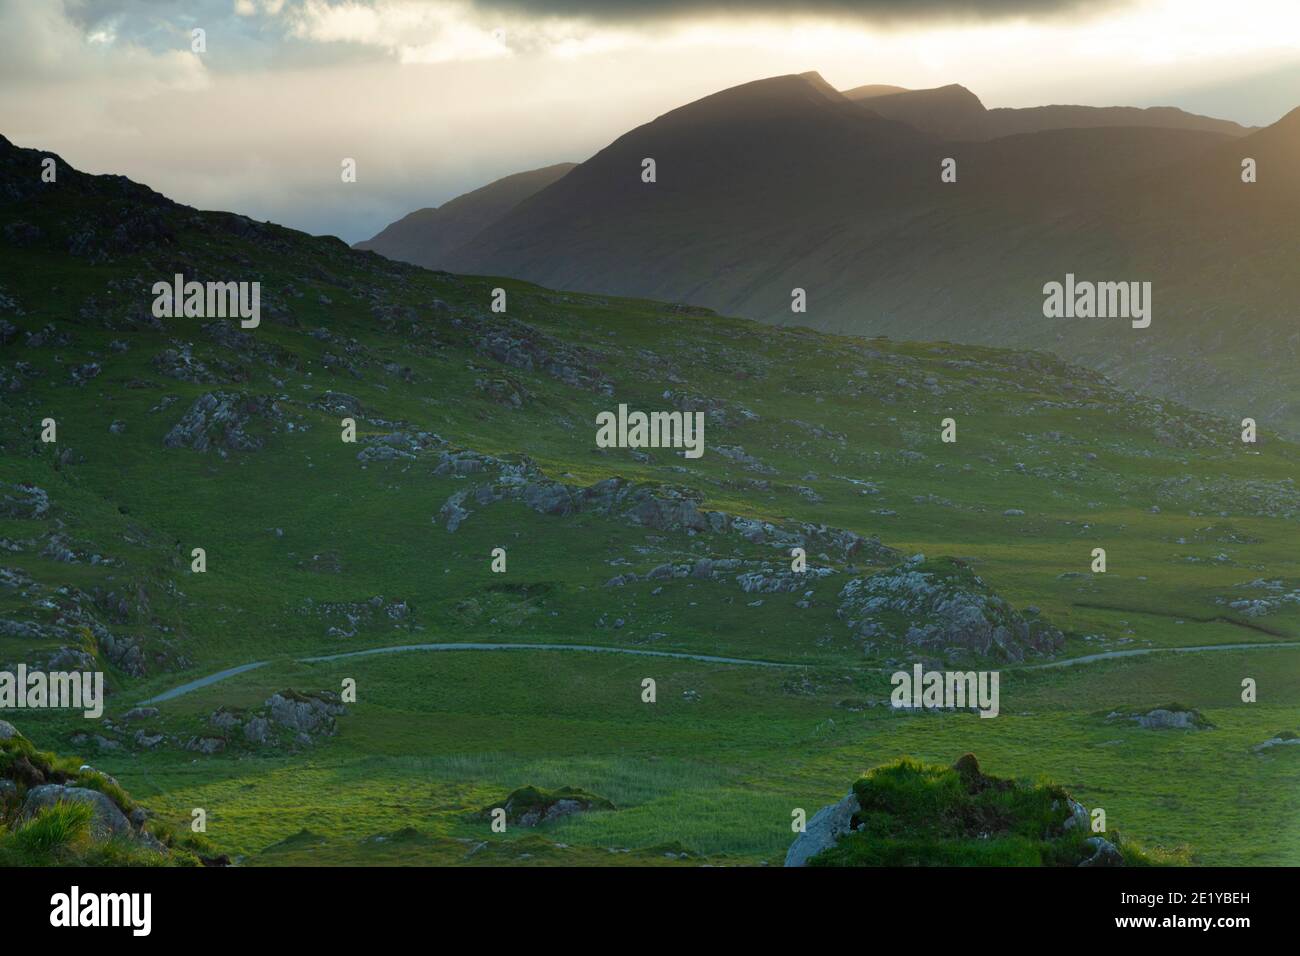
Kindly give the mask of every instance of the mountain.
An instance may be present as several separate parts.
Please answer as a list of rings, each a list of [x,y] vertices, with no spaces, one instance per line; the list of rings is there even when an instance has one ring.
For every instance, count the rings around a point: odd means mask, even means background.
[[[372,238],[355,244],[353,248],[375,251],[389,258],[433,269],[439,269],[450,251],[471,240],[486,226],[498,220],[521,201],[554,182],[574,168],[575,164],[561,163],[508,176],[453,199],[442,206],[420,209],[387,226]]]
[[[0,713],[49,761],[0,760],[0,862],[30,837],[23,813],[39,780],[107,787],[119,813],[142,803],[159,823],[188,833],[194,807],[211,813],[202,855],[248,865],[759,865],[787,854],[791,810],[834,802],[863,761],[979,751],[990,775],[1068,780],[1073,795],[1159,845],[1189,846],[1206,865],[1300,863],[1292,757],[1300,634],[1298,446],[1282,439],[1242,445],[1236,424],[1117,387],[1097,372],[1030,350],[853,337],[732,318],[677,304],[563,291],[513,279],[434,272],[237,214],[194,210],[118,176],[86,176],[50,154],[0,140],[0,666],[104,672],[103,719],[46,706]],[[814,132],[828,152],[853,144],[868,183],[940,145],[793,83],[781,84],[783,118],[825,110]],[[1000,714],[893,709],[891,673],[921,665],[1000,674]],[[260,322],[155,314],[153,286],[185,280],[260,283]],[[700,416],[702,456],[671,447],[602,447],[596,424],[620,407]],[[1006,148],[962,169],[981,197],[1018,173]],[[1222,729],[1154,729],[1141,722],[1188,707]],[[1060,131],[1056,162],[1072,176],[1090,131]],[[1262,673],[1271,692],[1244,706],[1223,676]],[[972,849],[967,833],[911,831],[915,846],[957,838],[926,858]],[[1050,172],[1029,170],[1027,208],[1055,194]],[[688,189],[674,174],[689,153],[662,153],[658,185]],[[1258,150],[1267,171],[1289,146],[1285,129]],[[520,804],[503,835],[481,811]],[[1170,811],[1168,793],[1197,793],[1196,812]],[[692,116],[677,115],[669,142],[688,143]],[[1123,130],[1129,162],[1155,148]],[[748,92],[756,138],[768,97]],[[1241,779],[1251,780],[1251,813],[1239,813]],[[1098,546],[1110,553],[1108,572],[1091,571]],[[505,313],[490,309],[496,287],[508,295]],[[44,159],[55,159],[56,181],[40,180]],[[946,803],[982,816],[992,804]],[[627,151],[639,183],[640,141]]]
[[[866,102],[866,107],[876,114],[903,122],[943,139],[953,140],[986,139],[985,122],[987,112],[977,96],[964,87],[954,84],[938,88],[923,90],[909,90],[888,94],[861,96],[862,89],[873,90],[877,87],[867,87],[845,93],[846,98]]]
[[[844,92],[845,98],[866,104],[867,108],[882,116],[908,123],[916,128],[948,140],[983,140],[1050,129],[1136,126],[1158,128],[1195,130],[1240,137],[1251,131],[1233,122],[1192,114],[1173,107],[1132,108],[1057,105],[1027,108],[996,108],[988,111],[974,93],[960,85],[952,84],[934,89],[913,90],[877,85],[859,87]]]
[[[688,302],[773,323],[796,323],[840,332],[1048,349],[1103,370],[1128,386],[1227,414],[1268,420],[1270,428],[1300,435],[1300,348],[1286,305],[1300,294],[1293,223],[1300,212],[1291,170],[1300,164],[1294,116],[1241,136],[1213,129],[1160,126],[1089,126],[956,141],[966,117],[984,115],[978,100],[961,86],[853,100],[805,73],[745,84],[681,107],[627,133],[560,180],[522,202],[446,259],[455,271],[514,276],[554,286]],[[1045,318],[1043,286],[1069,274],[1093,281],[1152,281],[1156,318],[1146,331],[1119,323]],[[1259,161],[1259,182],[1241,182],[1243,156]],[[641,182],[641,161],[648,156],[657,162],[657,183]],[[941,182],[941,162],[957,159],[958,181]],[[807,312],[791,312],[793,289],[806,290]],[[1065,115],[1049,107],[1037,118]],[[1248,335],[1237,323],[1251,315]]]
[[[871,84],[843,91],[843,95],[852,100],[863,100],[891,94],[907,92],[906,87],[884,84]]]

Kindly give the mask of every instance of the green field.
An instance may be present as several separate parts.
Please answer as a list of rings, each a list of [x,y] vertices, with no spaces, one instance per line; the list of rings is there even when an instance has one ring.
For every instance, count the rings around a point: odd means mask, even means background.
[[[158,207],[172,238],[119,249],[110,231],[135,206],[69,174],[64,191],[0,205],[0,226],[35,225],[40,237],[0,256],[0,316],[10,327],[0,358],[0,625],[0,665],[44,662],[69,645],[107,669],[112,692],[104,722],[48,712],[3,713],[42,748],[79,756],[115,777],[142,803],[179,826],[204,807],[212,844],[245,864],[779,864],[791,840],[791,812],[837,801],[862,770],[905,754],[944,764],[971,750],[990,774],[1058,783],[1145,845],[1184,850],[1194,864],[1300,864],[1300,747],[1253,748],[1300,725],[1300,586],[1295,550],[1300,450],[1260,424],[1260,443],[1242,444],[1239,425],[1132,394],[1043,353],[848,338],[750,323],[659,303],[560,293],[513,281],[427,272],[282,229],[178,207]],[[1001,715],[892,712],[888,674],[920,660],[977,666],[975,657],[907,646],[897,634],[866,642],[837,613],[844,584],[920,554],[962,559],[994,593],[1065,633],[1057,653],[978,665],[1001,671]],[[593,506],[546,514],[523,498],[475,499],[502,485],[503,466],[577,490],[617,476],[651,497],[773,525],[764,535],[649,525]],[[278,690],[337,691],[348,677],[358,689],[334,735],[261,747],[212,728],[220,707],[255,711]],[[207,328],[209,319],[148,319],[152,283],[174,274],[262,282],[262,323],[244,341]],[[708,409],[705,456],[596,448],[594,416],[621,403],[643,410]],[[524,785],[583,787],[617,807],[497,835],[476,814]],[[446,642],[569,644],[721,656],[794,665],[782,668],[559,650],[417,651],[304,664],[301,659],[393,645]],[[791,564],[783,532],[808,536],[808,567],[830,570],[792,591],[744,592],[736,575],[647,577],[653,568],[714,558],[775,577]],[[240,396],[249,450],[209,421],[207,451],[163,442],[197,399],[214,392]],[[1209,730],[1149,730],[1106,715],[1176,702],[1202,712]],[[194,679],[252,661],[265,665],[160,703],[158,717],[123,719],[140,702]],[[344,444],[328,391],[351,396],[359,442]],[[1050,660],[1146,648],[1153,654],[1036,670]],[[25,482],[48,494],[48,512],[8,503]],[[458,477],[438,466],[461,450],[489,457]],[[68,238],[88,228],[105,255],[70,255]],[[449,531],[443,504],[463,490],[466,517]],[[852,553],[825,543],[837,528],[867,539]],[[190,737],[222,738],[220,754],[185,749]],[[359,462],[358,451],[400,446],[403,456]],[[509,295],[505,316],[488,311],[494,287]],[[1283,645],[1174,654],[1172,647]],[[80,385],[70,370],[88,362],[102,369]],[[206,550],[207,572],[191,573],[191,549]],[[940,421],[956,419],[957,442],[940,441]],[[57,420],[57,442],[39,440],[45,417]],[[1096,547],[1108,554],[1105,574],[1089,570]],[[1240,699],[1246,677],[1258,682],[1258,702]],[[641,701],[645,677],[657,681],[657,702]],[[507,571],[490,568],[496,547],[507,550]],[[164,739],[145,748],[135,731]]]

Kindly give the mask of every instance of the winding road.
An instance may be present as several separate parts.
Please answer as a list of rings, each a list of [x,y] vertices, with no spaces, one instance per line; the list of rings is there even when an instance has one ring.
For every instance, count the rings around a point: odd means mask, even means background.
[[[1067,667],[1083,663],[1166,652],[1173,653],[1182,653],[1270,648],[1289,648],[1300,647],[1300,642],[1263,642],[1175,647],[1158,647],[1109,651],[1062,660],[1024,666],[1019,669],[1032,670]]]
[[[535,643],[429,643],[397,645],[294,659],[296,663],[320,663],[365,656],[416,651],[485,651],[544,650],[618,654],[772,668],[799,668],[817,665],[767,661],[681,652],[658,651],[594,645]],[[1272,648],[1300,648],[1300,642],[1261,642],[1180,647],[1160,647],[1107,651],[1058,661],[1020,666],[1016,670],[1036,670],[1067,667],[1099,661],[1161,653],[1185,653]],[[270,659],[238,665],[185,683],[139,702],[139,707],[168,701],[232,677],[271,664]]]
[[[485,651],[540,650],[610,653],[629,655],[776,668],[795,668],[807,665],[678,652],[659,651],[592,645],[533,643],[433,643],[411,644],[373,648],[320,656],[297,658],[296,663],[318,663],[371,655],[417,651]],[[164,702],[216,683],[227,678],[265,666],[272,661],[256,661],[227,669],[183,684],[140,702],[141,706]]]

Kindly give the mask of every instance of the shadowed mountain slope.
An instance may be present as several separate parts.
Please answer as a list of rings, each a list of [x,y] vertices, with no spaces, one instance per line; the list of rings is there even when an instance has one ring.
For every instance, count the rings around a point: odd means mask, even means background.
[[[563,163],[507,176],[449,201],[442,206],[420,209],[392,223],[372,238],[355,244],[354,248],[375,251],[389,258],[435,269],[440,268],[449,252],[474,238],[484,227],[498,220],[519,202],[559,179],[575,167],[573,163]]]
[[[1295,218],[1300,211],[1293,171],[1300,162],[1295,115],[1242,137],[1200,129],[1129,126],[1047,129],[977,141],[952,142],[881,114],[878,108],[904,94],[878,96],[865,102],[830,95],[806,73],[745,84],[682,107],[626,134],[559,181],[521,203],[447,259],[454,271],[515,276],[554,286],[684,301],[776,323],[798,323],[836,331],[1050,349],[1105,370],[1128,385],[1223,412],[1267,418],[1274,427],[1300,433],[1300,406],[1278,382],[1300,385],[1290,307],[1297,293]],[[1043,316],[1043,286],[1068,274],[1090,281],[1153,282],[1154,322],[1148,330],[1131,329],[1127,321],[1050,319]],[[951,87],[926,93],[933,128],[960,131],[963,109],[984,109],[967,90]],[[1258,160],[1259,182],[1241,182],[1242,158]],[[791,313],[793,289],[807,291],[807,313]],[[940,181],[941,162],[957,160],[957,182]],[[642,182],[642,160],[656,161],[657,182]],[[1237,323],[1250,315],[1249,335]]]
[[[958,83],[931,89],[911,90],[881,85],[870,85],[844,91],[845,98],[863,103],[879,115],[910,124],[923,131],[949,140],[982,140],[1049,129],[1140,126],[1146,127],[1195,130],[1234,136],[1245,135],[1250,130],[1234,122],[1193,114],[1173,107],[1153,107],[1149,108],[1058,105],[1024,108],[986,108],[975,94]]]

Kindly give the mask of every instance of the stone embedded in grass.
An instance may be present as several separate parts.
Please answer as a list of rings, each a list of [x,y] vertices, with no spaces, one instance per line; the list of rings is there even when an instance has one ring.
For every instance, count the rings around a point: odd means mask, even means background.
[[[481,811],[476,817],[486,820],[491,818],[492,811],[498,808],[504,809],[507,825],[533,827],[577,813],[616,809],[611,801],[578,788],[564,787],[549,791],[529,785],[515,790],[505,800]]]
[[[1276,747],[1300,746],[1300,735],[1292,731],[1281,731],[1271,738],[1253,747],[1253,751],[1258,753]]]
[[[1211,729],[1215,726],[1202,716],[1200,712],[1178,703],[1174,702],[1143,712],[1113,712],[1107,716],[1107,720],[1123,719],[1132,721],[1145,729]]]

